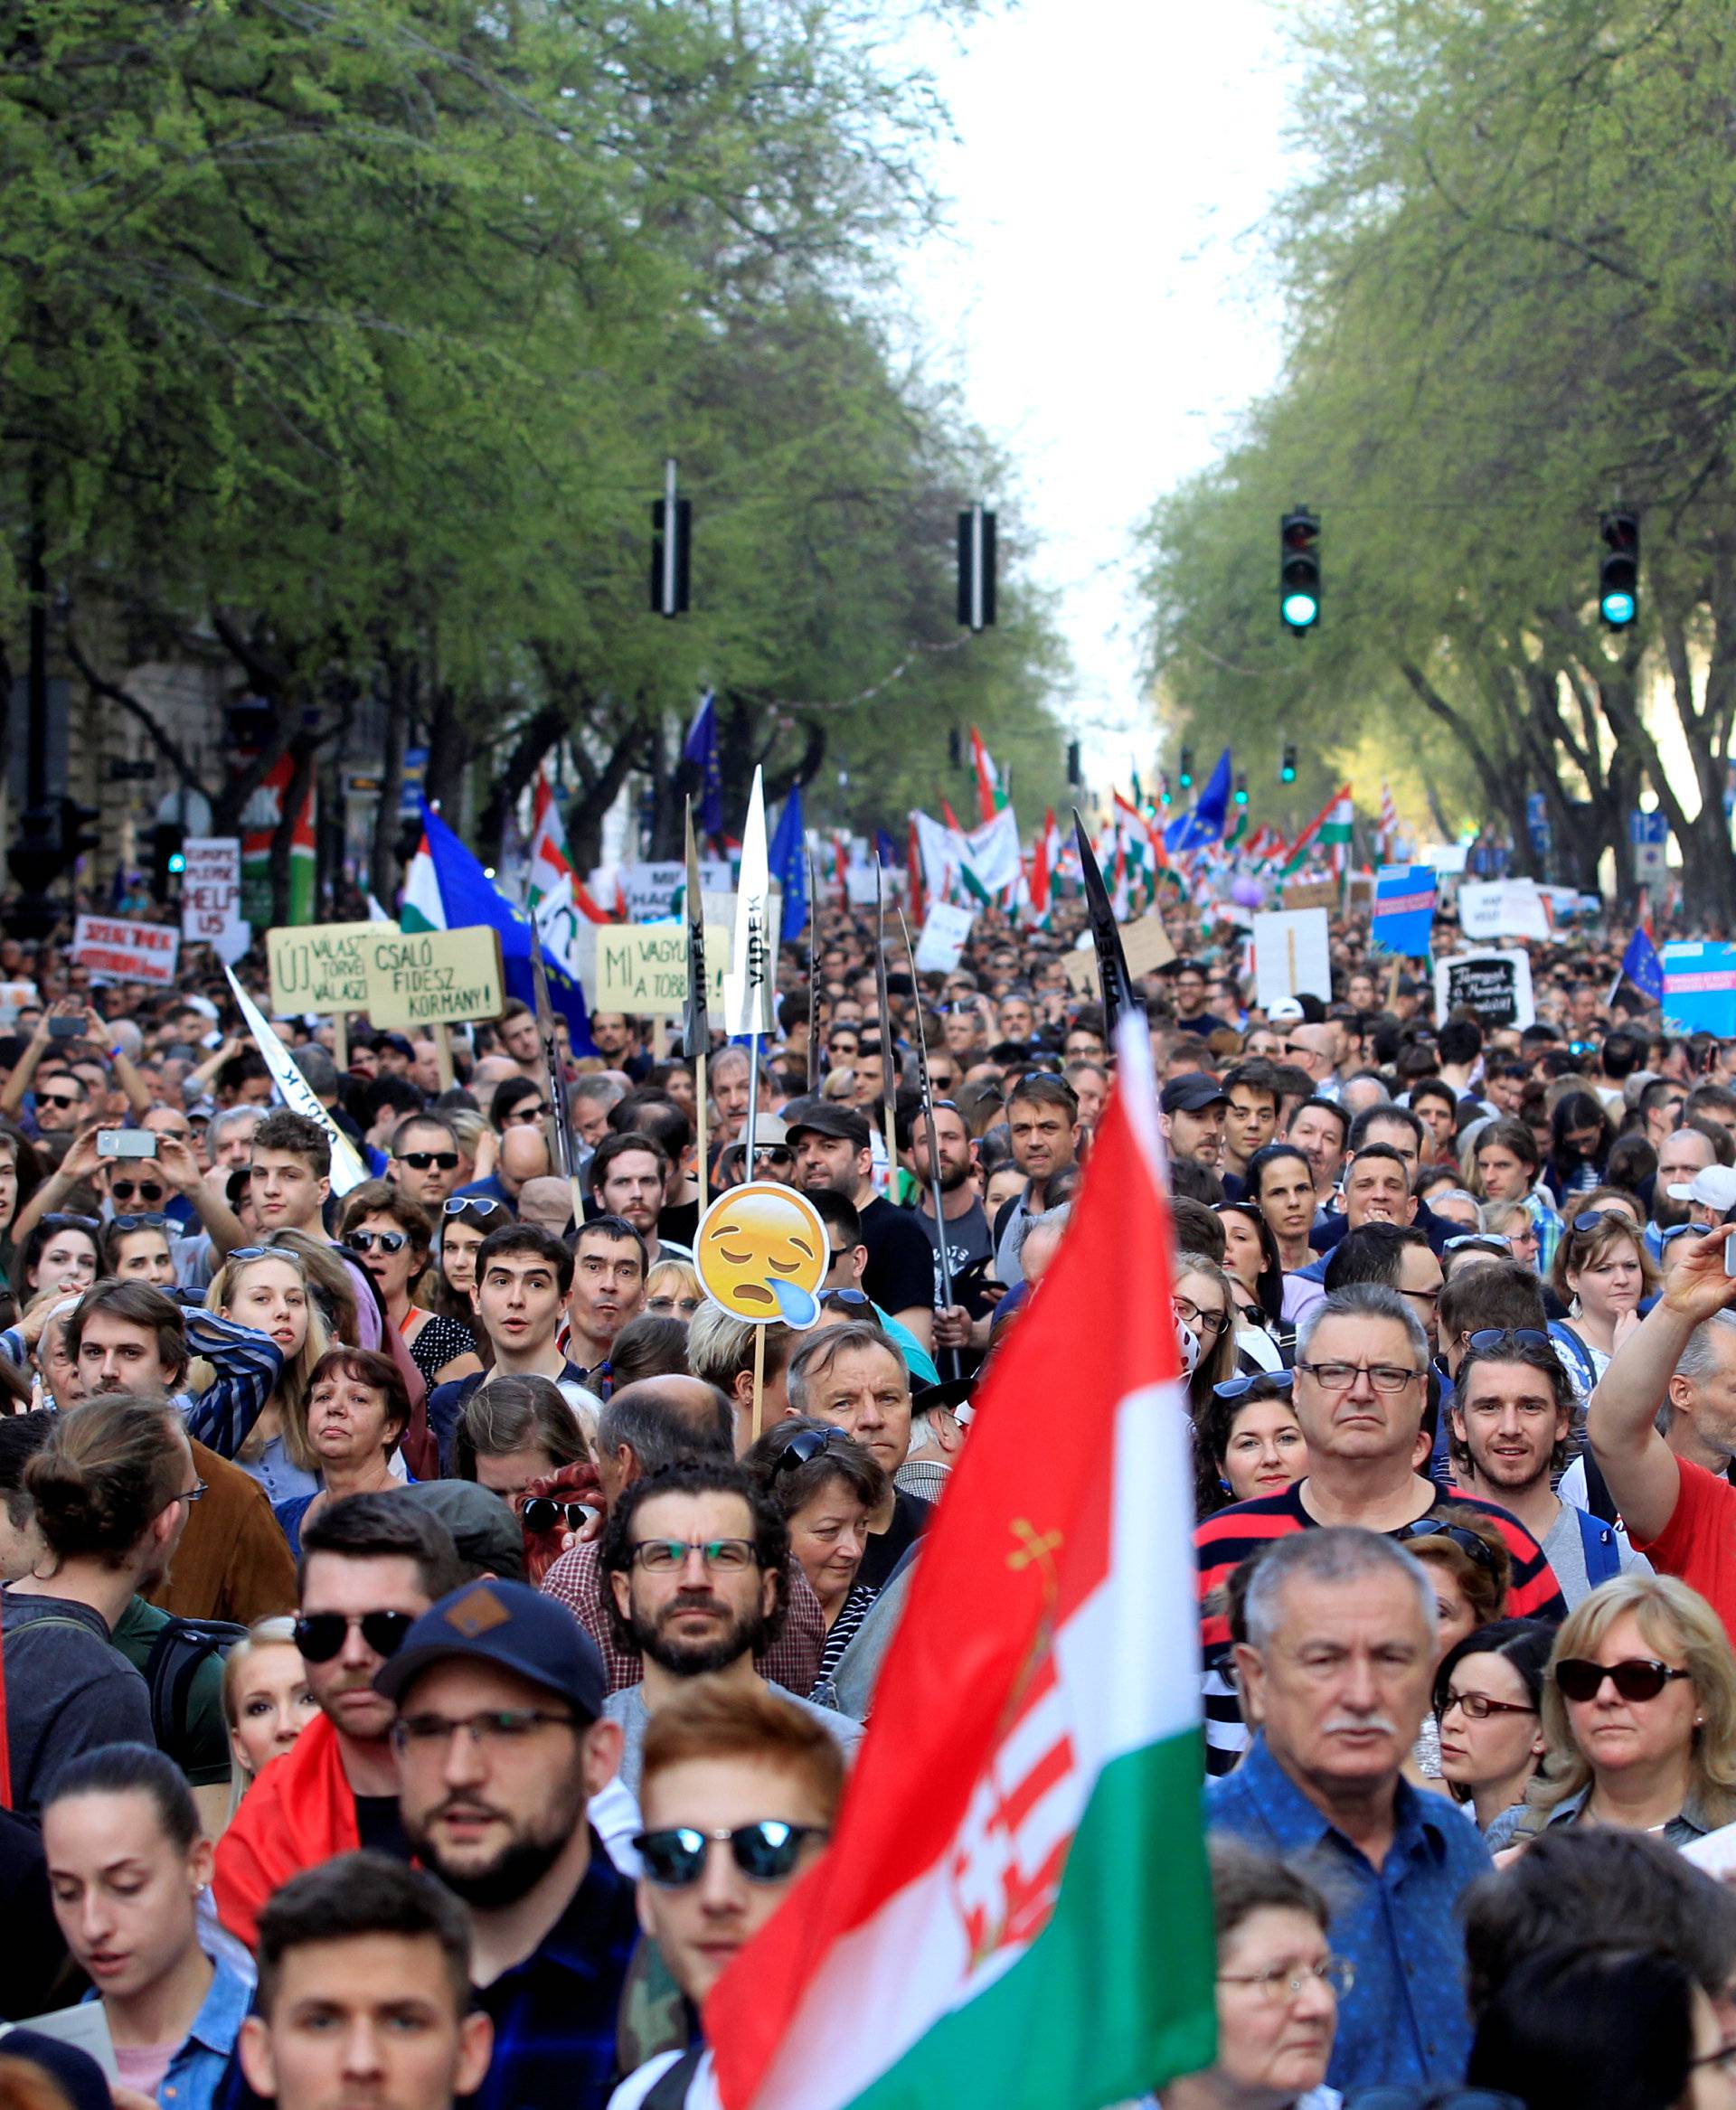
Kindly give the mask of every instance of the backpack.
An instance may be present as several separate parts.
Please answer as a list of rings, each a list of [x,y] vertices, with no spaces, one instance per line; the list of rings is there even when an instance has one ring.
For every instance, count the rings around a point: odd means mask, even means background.
[[[1613,1524],[1587,1511],[1575,1509],[1574,1513],[1580,1536],[1589,1585],[1594,1588],[1618,1576],[1620,1571],[1619,1550]]]
[[[702,2042],[688,2048],[659,2077],[644,2098],[642,2110],[684,2110],[689,2088],[703,2058],[706,2046]]]
[[[188,1744],[190,1706],[193,1681],[207,1659],[214,1655],[223,1659],[248,1631],[243,1625],[218,1620],[201,1620],[173,1615],[154,1639],[143,1672],[148,1690],[154,1736],[160,1749],[181,1763]]]

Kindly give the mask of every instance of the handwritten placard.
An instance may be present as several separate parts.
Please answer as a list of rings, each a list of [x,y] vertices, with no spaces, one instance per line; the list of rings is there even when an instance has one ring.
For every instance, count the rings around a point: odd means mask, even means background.
[[[370,941],[382,935],[397,937],[396,925],[363,921],[281,927],[267,932],[267,950],[271,1006],[276,1016],[361,1012],[369,1008],[368,947]]]
[[[442,1022],[486,1020],[499,1015],[505,994],[498,932],[491,927],[478,926],[448,930],[405,933],[391,928],[376,931],[364,947],[367,969],[367,1011],[373,1025],[388,1029],[418,1027]]]
[[[656,921],[647,925],[605,926],[597,928],[592,999],[595,1010],[645,1016],[676,1016],[684,1011],[688,984],[688,946],[684,924]],[[730,953],[731,937],[729,926],[713,926],[708,919],[705,935],[705,959],[709,1009],[722,1011],[723,975]]]

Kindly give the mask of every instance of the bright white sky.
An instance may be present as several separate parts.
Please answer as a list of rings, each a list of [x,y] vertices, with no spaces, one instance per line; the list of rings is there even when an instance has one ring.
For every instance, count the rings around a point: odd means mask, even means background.
[[[1088,782],[1150,770],[1157,744],[1153,711],[1140,694],[1131,530],[1165,490],[1210,459],[1236,410],[1277,379],[1281,352],[1275,311],[1255,286],[1255,225],[1287,174],[1278,9],[1263,0],[1218,0],[1190,8],[1168,0],[1024,0],[1016,10],[976,26],[962,52],[948,40],[925,46],[958,136],[938,157],[939,185],[952,202],[951,234],[930,242],[906,282],[917,327],[944,368],[961,378],[970,415],[1016,460],[1024,511],[1040,541],[1037,574],[1061,593],[1061,620],[1079,676],[1068,716],[1085,741]]]

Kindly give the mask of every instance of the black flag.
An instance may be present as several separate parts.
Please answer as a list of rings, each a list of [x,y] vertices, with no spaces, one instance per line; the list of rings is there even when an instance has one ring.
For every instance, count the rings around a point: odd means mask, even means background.
[[[1112,1043],[1120,1013],[1142,1009],[1132,984],[1118,929],[1104,882],[1080,818],[1074,808],[1076,838],[1090,926],[1095,947],[1105,1019],[1104,1029],[1106,1043]]]

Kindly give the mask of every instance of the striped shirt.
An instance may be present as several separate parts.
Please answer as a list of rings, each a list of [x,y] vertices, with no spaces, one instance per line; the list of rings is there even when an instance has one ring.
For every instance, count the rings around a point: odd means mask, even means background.
[[[1208,1775],[1230,1772],[1250,1740],[1230,1673],[1231,1637],[1221,1593],[1239,1564],[1277,1539],[1318,1525],[1302,1504],[1306,1478],[1276,1494],[1230,1505],[1203,1521],[1194,1532],[1201,1608],[1201,1631]],[[1512,1577],[1505,1615],[1558,1622],[1565,1616],[1566,1606],[1555,1577],[1536,1540],[1515,1518],[1494,1504],[1459,1493],[1445,1494],[1427,1482],[1416,1483],[1431,1498],[1419,1518],[1450,1502],[1484,1511],[1495,1521],[1512,1557]]]

